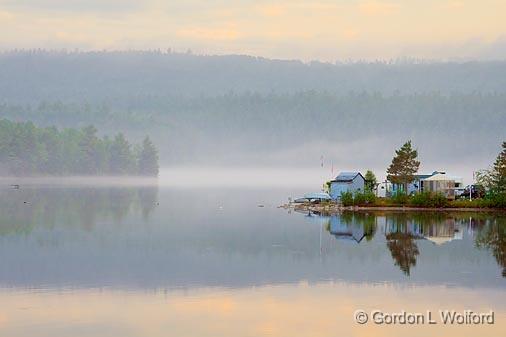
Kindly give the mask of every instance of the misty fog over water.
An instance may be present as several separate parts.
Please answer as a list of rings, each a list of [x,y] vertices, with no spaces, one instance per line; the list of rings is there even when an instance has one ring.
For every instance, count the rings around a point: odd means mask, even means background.
[[[320,326],[320,317],[334,311],[343,311],[335,330],[349,325],[348,304],[365,308],[383,303],[391,308],[404,307],[419,311],[434,307],[433,298],[437,297],[437,305],[452,308],[472,305],[473,310],[492,308],[502,318],[506,310],[504,304],[504,232],[505,218],[499,214],[420,213],[345,213],[331,217],[295,212],[277,208],[290,195],[297,195],[307,190],[308,186],[275,184],[281,172],[265,172],[251,180],[252,172],[210,171],[208,185],[199,177],[193,184],[186,177],[197,173],[186,170],[161,176],[160,185],[146,179],[92,178],[21,178],[19,190],[2,183],[0,190],[0,282],[1,316],[10,318],[1,322],[0,331],[10,336],[42,336],[95,335],[146,335],[144,331],[160,331],[160,337],[168,331],[181,330],[183,335],[196,336],[204,329],[226,330],[221,325],[231,327],[230,314],[234,332],[224,332],[228,336],[238,336],[249,325],[252,309],[260,319],[270,321],[277,315],[299,317],[309,322],[311,331]],[[391,233],[404,236],[402,240],[392,240]],[[405,231],[420,230],[416,236]],[[493,329],[502,330],[499,322]]]
[[[305,186],[197,186],[121,185],[98,181],[82,186],[68,181],[59,185],[33,182],[18,189],[0,188],[0,221],[0,288],[31,289],[36,292],[54,291],[60,289],[127,289],[140,292],[158,289],[221,287],[235,289],[256,286],[296,284],[300,282],[321,283],[371,284],[386,283],[399,287],[422,286],[455,286],[480,293],[504,287],[502,255],[504,248],[493,239],[506,221],[502,214],[423,213],[387,212],[344,213],[334,216],[321,216],[278,209],[278,205],[290,195],[303,191]],[[406,248],[389,246],[389,233],[418,227],[424,230],[408,239]],[[362,233],[355,238],[341,232]]]
[[[0,337],[245,337],[426,336],[465,337],[506,336],[506,47],[506,1],[491,0],[398,1],[390,0],[284,0],[238,1],[174,0],[0,0],[0,135]]]
[[[36,125],[79,128],[93,123],[102,134],[122,132],[136,142],[148,134],[159,148],[162,167],[199,167],[242,168],[271,167],[288,171],[298,168],[311,169],[321,167],[322,156],[325,173],[331,175],[339,171],[372,169],[381,177],[398,146],[410,138],[418,149],[422,173],[442,170],[471,179],[473,171],[488,167],[495,157],[505,136],[506,114],[506,62],[422,62],[414,60],[368,63],[307,63],[242,56],[207,56],[154,52],[99,52],[77,53],[33,51],[4,52],[0,56],[0,117],[21,121],[33,121]]]

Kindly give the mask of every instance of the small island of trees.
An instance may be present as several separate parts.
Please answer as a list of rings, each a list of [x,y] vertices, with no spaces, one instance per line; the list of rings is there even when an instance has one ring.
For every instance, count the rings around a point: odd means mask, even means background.
[[[139,144],[132,145],[121,132],[111,138],[107,136],[99,137],[96,128],[92,125],[79,129],[67,128],[60,130],[55,127],[37,127],[31,122],[15,122],[4,119],[0,121],[0,175],[130,175],[157,176],[159,170],[158,151],[148,136]]]

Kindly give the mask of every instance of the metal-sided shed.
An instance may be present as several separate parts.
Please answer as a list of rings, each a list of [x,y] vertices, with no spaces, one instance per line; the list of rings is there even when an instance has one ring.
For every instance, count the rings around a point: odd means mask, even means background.
[[[347,192],[354,192],[359,191],[363,192],[365,187],[365,179],[360,172],[341,172],[335,179],[330,182],[330,196],[335,200],[340,199],[342,193]]]

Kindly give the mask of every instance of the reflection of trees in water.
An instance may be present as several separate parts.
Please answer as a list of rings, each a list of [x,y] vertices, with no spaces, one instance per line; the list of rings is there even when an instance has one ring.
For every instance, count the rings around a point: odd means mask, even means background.
[[[154,187],[139,187],[138,190],[139,203],[142,211],[143,218],[148,219],[150,215],[155,208],[158,203],[158,188]]]
[[[416,258],[419,254],[419,250],[414,240],[415,237],[409,233],[398,232],[396,233],[390,233],[386,235],[387,245],[396,264],[405,274],[409,276],[411,267],[416,266]]]
[[[471,231],[476,233],[476,243],[477,247],[485,247],[489,248],[499,264],[503,269],[503,276],[506,277],[506,222],[504,217],[493,217],[488,214],[472,214],[472,216],[468,213],[451,213],[453,214],[428,212],[426,213],[406,213],[394,214],[386,216],[387,220],[387,226],[385,234],[387,239],[387,245],[390,250],[395,262],[406,275],[410,275],[411,267],[416,266],[416,258],[419,254],[419,250],[414,240],[423,238],[440,244],[450,241],[455,238],[455,234],[465,226]],[[460,224],[461,228],[457,225]]]
[[[498,218],[492,219],[486,221],[484,227],[477,233],[475,243],[478,248],[486,248],[490,249],[497,262],[502,268],[502,276],[506,278],[506,218]]]
[[[126,215],[128,214],[135,197],[135,194],[138,193],[138,189],[121,188],[116,189],[111,189],[106,196],[109,207],[105,210],[109,211],[113,218],[117,222],[121,222]]]
[[[386,217],[386,222],[388,226],[385,233],[387,244],[394,262],[406,275],[410,275],[411,268],[416,265],[416,259],[419,254],[419,249],[414,239],[420,238],[420,233],[423,229],[420,225],[420,221],[416,221],[413,217],[405,213],[398,213]]]
[[[363,221],[365,237],[367,241],[371,241],[374,236],[375,235],[377,226],[376,225],[376,218],[377,217],[372,214],[364,214]]]
[[[37,226],[53,227],[58,224],[69,226],[76,224],[85,229],[91,230],[99,220],[109,218],[118,223],[122,221],[133,209],[140,210],[144,219],[148,218],[156,206],[158,198],[158,187],[154,186],[144,187],[108,187],[86,188],[23,188],[19,190],[0,189],[0,235],[11,233],[27,233]]]
[[[484,213],[452,212],[417,212],[381,213],[344,212],[338,215],[329,216],[325,228],[329,233],[339,238],[354,237],[360,244],[362,235],[368,241],[372,239],[377,232],[378,224],[384,222],[384,233],[387,245],[395,264],[405,274],[409,276],[412,270],[416,266],[417,258],[420,253],[416,240],[426,240],[436,245],[446,244],[453,240],[462,240],[465,232],[475,236],[476,247],[489,249],[501,267],[503,276],[506,277],[506,217]]]

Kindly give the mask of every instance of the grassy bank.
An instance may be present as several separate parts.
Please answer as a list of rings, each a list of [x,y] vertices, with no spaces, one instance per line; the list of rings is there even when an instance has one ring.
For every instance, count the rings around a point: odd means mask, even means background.
[[[351,206],[368,207],[402,207],[425,208],[489,208],[506,209],[506,194],[487,195],[485,198],[475,199],[471,201],[462,199],[458,200],[448,200],[442,193],[424,192],[410,196],[403,194],[398,194],[389,198],[378,198],[370,191],[354,193],[346,192],[342,194],[341,199],[343,206],[347,207]]]

